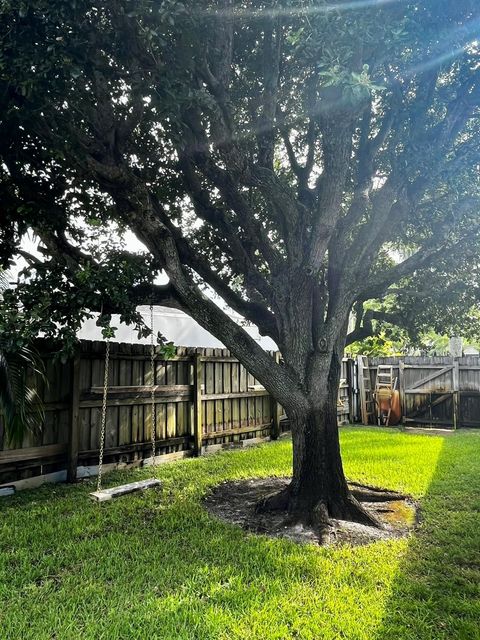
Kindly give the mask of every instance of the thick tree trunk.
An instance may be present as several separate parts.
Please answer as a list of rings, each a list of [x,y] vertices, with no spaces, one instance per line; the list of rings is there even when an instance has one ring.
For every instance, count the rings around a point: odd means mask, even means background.
[[[291,426],[293,446],[293,474],[291,483],[284,492],[269,496],[258,506],[259,510],[284,510],[288,512],[291,519],[314,527],[322,539],[328,534],[332,519],[348,520],[368,525],[379,526],[378,522],[353,496],[349,490],[344,473],[340,450],[337,416],[337,398],[339,379],[339,363],[333,358],[330,370],[315,387],[316,391],[310,393],[305,398],[305,405],[286,410]]]

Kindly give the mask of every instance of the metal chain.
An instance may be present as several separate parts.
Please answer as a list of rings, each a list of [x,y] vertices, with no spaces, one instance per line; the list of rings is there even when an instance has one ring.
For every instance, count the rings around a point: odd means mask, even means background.
[[[106,340],[105,363],[104,379],[101,424],[100,445],[99,458],[99,464],[97,482],[97,491],[101,491],[101,486],[103,467],[103,462],[105,439],[106,426],[107,404],[109,369],[109,363],[110,343],[108,339]]]
[[[155,395],[155,353],[154,330],[154,318],[153,303],[150,306],[150,316],[151,338],[150,351],[151,377],[151,421],[152,419],[151,428],[152,450],[152,465],[155,466],[156,448],[156,418]]]

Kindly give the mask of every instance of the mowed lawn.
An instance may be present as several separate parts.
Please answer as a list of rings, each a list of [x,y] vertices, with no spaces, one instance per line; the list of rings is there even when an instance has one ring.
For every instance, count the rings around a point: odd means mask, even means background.
[[[101,505],[93,504],[88,497],[93,481],[74,486],[48,486],[0,500],[0,639],[26,640],[175,639],[336,640],[480,640],[480,431],[462,432],[447,436],[415,435],[371,428],[343,428],[341,436],[346,472],[352,480],[409,492],[421,500],[423,522],[417,532],[408,539],[376,543],[363,547],[319,548],[250,534],[211,518],[202,507],[201,498],[211,486],[227,479],[289,474],[292,448],[287,440],[255,448],[160,466],[156,474],[164,481],[163,490],[134,495]],[[150,469],[107,475],[107,486],[150,476]]]

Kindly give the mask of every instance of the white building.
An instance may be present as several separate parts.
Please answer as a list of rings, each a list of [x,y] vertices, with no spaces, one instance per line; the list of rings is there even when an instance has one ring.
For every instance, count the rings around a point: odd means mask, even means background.
[[[465,346],[463,350],[463,355],[466,356],[476,356],[480,355],[480,353],[478,349],[472,346]]]
[[[188,315],[179,310],[156,306],[154,310],[154,333],[159,332],[177,346],[194,347],[222,348],[226,347],[220,341],[202,327]],[[119,316],[113,315],[112,320],[112,326],[117,327],[114,342],[137,343],[149,343],[150,338],[138,339],[136,329],[119,322]],[[245,320],[240,316],[230,314],[231,318],[237,322],[266,350],[277,350],[276,344],[269,338],[260,336],[258,329],[255,325],[245,324]],[[96,325],[95,319],[91,319],[84,322],[79,334],[80,339],[95,340],[102,340],[101,328]],[[143,306],[138,308],[147,326],[150,326],[150,307]]]

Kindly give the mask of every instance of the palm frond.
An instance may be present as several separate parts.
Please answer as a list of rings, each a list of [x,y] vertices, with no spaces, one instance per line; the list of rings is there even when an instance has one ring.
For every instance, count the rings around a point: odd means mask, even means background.
[[[27,346],[22,346],[13,352],[4,350],[0,343],[0,416],[3,422],[5,438],[10,445],[17,446],[21,444],[27,432],[35,432],[40,429],[44,421],[44,408],[36,389],[39,380],[46,382],[45,371],[42,360],[36,350]],[[8,272],[0,269],[0,299],[10,285]]]
[[[11,380],[11,373],[8,361],[3,352],[0,352],[0,410],[2,415],[7,423],[13,419],[16,410],[15,407],[15,397],[12,389]]]
[[[0,269],[0,294],[8,288],[9,286],[8,272],[4,271],[5,270]]]
[[[0,414],[3,418],[7,442],[11,445],[17,446],[21,444],[27,432],[38,432],[44,421],[44,408],[36,388],[39,379],[45,380],[45,374],[42,362],[38,355],[33,349],[26,347],[21,347],[17,352],[11,353],[0,352]]]

